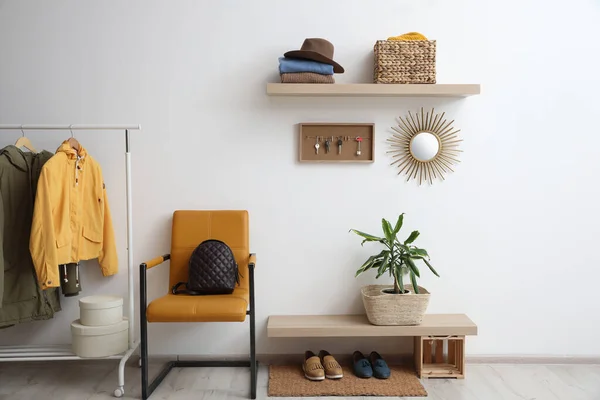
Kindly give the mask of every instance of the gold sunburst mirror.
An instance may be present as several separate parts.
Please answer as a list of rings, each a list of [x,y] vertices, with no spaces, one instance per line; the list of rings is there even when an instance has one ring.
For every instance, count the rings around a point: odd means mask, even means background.
[[[457,135],[460,130],[455,130],[452,125],[454,121],[447,122],[444,118],[445,113],[435,114],[434,109],[427,113],[422,109],[414,115],[409,110],[407,118],[399,117],[398,126],[392,128],[394,132],[391,137],[387,139],[391,146],[392,150],[388,151],[394,160],[390,165],[396,165],[400,169],[398,175],[404,173],[407,177],[407,182],[411,179],[418,179],[419,185],[428,181],[431,185],[434,179],[440,178],[444,180],[444,175],[454,171],[451,166],[459,162],[457,157],[462,150],[458,148],[461,141]]]

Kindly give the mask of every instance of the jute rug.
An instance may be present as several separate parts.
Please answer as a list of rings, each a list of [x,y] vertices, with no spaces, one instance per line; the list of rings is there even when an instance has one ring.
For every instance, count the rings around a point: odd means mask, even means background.
[[[338,380],[327,379],[323,381],[314,382],[306,379],[300,365],[290,366],[282,366],[270,365],[268,395],[275,397],[303,397],[326,396],[391,396],[408,397],[427,396],[427,393],[417,377],[414,369],[408,366],[389,366],[392,372],[389,379],[383,380],[374,378],[362,379],[355,376],[349,367],[343,365],[344,377]]]

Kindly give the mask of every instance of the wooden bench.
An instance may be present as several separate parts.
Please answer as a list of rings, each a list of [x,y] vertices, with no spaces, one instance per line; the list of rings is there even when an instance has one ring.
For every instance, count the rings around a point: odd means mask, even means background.
[[[464,364],[465,346],[465,336],[472,335],[477,335],[477,327],[469,317],[464,314],[427,314],[420,325],[412,326],[378,326],[370,324],[366,315],[323,315],[269,316],[267,329],[268,337],[277,338],[320,337],[396,337],[405,336],[414,337],[414,357],[417,374],[420,378],[464,378],[465,372]]]

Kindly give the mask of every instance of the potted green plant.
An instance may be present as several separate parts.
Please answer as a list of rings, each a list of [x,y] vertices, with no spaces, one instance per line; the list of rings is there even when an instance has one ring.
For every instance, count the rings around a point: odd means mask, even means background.
[[[403,224],[404,214],[402,212],[393,228],[390,222],[383,218],[382,223],[383,237],[372,235],[353,229],[351,231],[363,238],[362,245],[366,242],[379,242],[385,247],[381,252],[368,258],[364,264],[356,271],[356,277],[368,270],[373,270],[377,272],[376,279],[387,273],[393,279],[394,285],[367,285],[361,289],[363,301],[369,321],[375,325],[416,325],[420,324],[425,313],[429,302],[429,291],[417,285],[417,278],[420,278],[420,271],[417,265],[417,261],[423,261],[434,275],[440,276],[430,263],[428,251],[412,245],[421,233],[413,231],[404,242],[400,242],[397,236]],[[405,276],[410,276],[411,284],[405,284],[404,280]]]

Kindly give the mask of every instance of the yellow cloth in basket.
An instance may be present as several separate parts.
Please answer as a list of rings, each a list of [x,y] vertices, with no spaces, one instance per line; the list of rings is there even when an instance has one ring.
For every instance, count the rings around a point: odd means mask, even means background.
[[[386,40],[399,40],[397,41],[404,40],[412,40],[410,41],[419,40],[428,40],[425,36],[420,33],[416,32],[410,32],[405,34],[393,37],[390,37]]]

